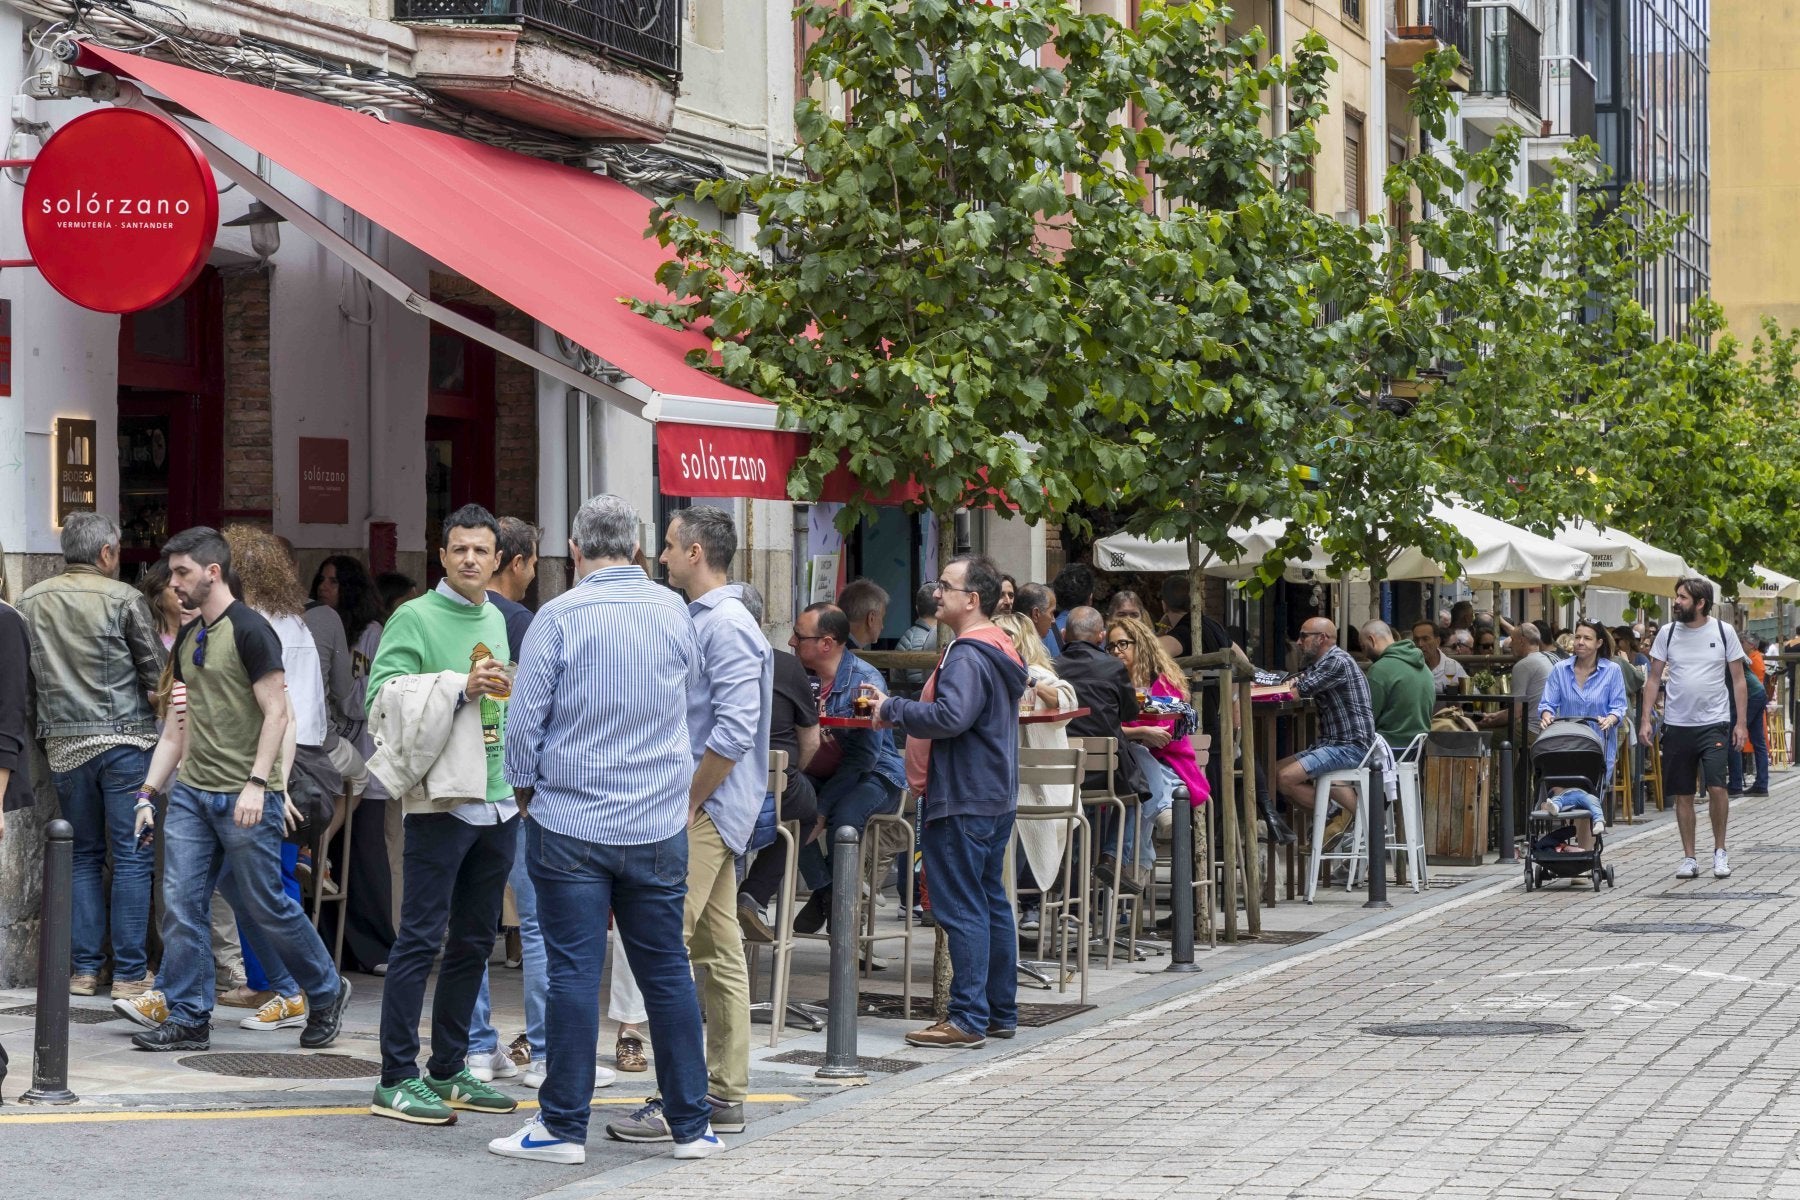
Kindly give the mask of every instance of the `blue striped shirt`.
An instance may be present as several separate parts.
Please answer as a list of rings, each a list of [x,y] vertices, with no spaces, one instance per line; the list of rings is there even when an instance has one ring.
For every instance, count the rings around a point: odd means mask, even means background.
[[[741,599],[742,584],[725,584],[701,596],[689,605],[705,661],[705,679],[688,697],[687,723],[694,765],[708,749],[736,764],[704,806],[726,846],[739,855],[745,852],[768,789],[768,759],[774,652]]]
[[[701,652],[694,624],[680,598],[633,565],[601,567],[540,608],[522,648],[508,718],[504,776],[511,787],[535,789],[528,816],[552,832],[599,844],[638,845],[664,841],[686,828],[692,767],[687,718],[689,697],[704,686]]]

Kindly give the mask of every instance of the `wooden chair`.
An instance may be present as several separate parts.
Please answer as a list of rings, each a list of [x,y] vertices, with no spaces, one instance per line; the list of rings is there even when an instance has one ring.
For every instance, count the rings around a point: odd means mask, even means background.
[[[338,906],[333,952],[333,965],[341,967],[343,943],[347,925],[355,799],[346,792],[336,797],[336,803],[345,806],[346,815],[341,827],[342,847],[335,893],[327,893],[324,886],[328,874],[330,839],[322,839],[313,845],[314,859],[310,888],[311,892],[310,917],[316,931],[320,926],[323,909],[326,904],[334,904]]]
[[[1037,945],[1038,960],[1045,963],[1052,922],[1055,926],[1059,992],[1066,992],[1073,949],[1073,967],[1080,974],[1079,1001],[1085,1006],[1088,995],[1089,940],[1086,935],[1086,900],[1091,890],[1092,832],[1082,801],[1081,787],[1085,774],[1085,750],[1080,747],[1065,749],[1019,749],[1019,785],[1071,788],[1069,805],[1019,807],[1008,857],[1007,887],[1017,911],[1016,864],[1021,846],[1016,824],[1034,822],[1064,822],[1067,834],[1054,893],[1046,880],[1037,881],[1044,890],[1039,902],[1040,922]],[[1072,937],[1070,925],[1079,912],[1078,935]]]
[[[1666,801],[1659,741],[1653,738],[1646,748],[1646,777],[1649,787],[1649,798],[1659,812],[1666,810]]]
[[[1135,946],[1140,929],[1141,917],[1140,896],[1122,894],[1121,883],[1124,869],[1124,838],[1127,821],[1135,818],[1140,802],[1136,796],[1120,796],[1116,785],[1121,748],[1117,739],[1109,737],[1069,737],[1070,747],[1084,750],[1086,773],[1100,772],[1104,777],[1105,787],[1080,791],[1080,801],[1086,808],[1112,814],[1115,823],[1111,851],[1115,866],[1108,879],[1103,872],[1093,871],[1091,885],[1106,897],[1096,908],[1104,908],[1104,930],[1100,933],[1106,940],[1105,968],[1110,970],[1114,964],[1119,913],[1122,907],[1127,913],[1131,946]],[[1090,926],[1085,909],[1082,915],[1084,926]],[[1090,824],[1104,825],[1090,816]]]
[[[775,797],[776,839],[785,851],[782,879],[775,897],[775,919],[772,926],[770,1000],[752,1005],[752,1018],[766,1017],[771,1027],[769,1045],[775,1048],[789,1018],[798,1019],[816,1032],[824,1027],[823,1014],[808,1006],[791,1004],[789,997],[793,944],[793,902],[797,878],[797,860],[802,833],[797,821],[785,819],[781,809],[781,800],[786,788],[786,751],[770,751],[767,790]],[[761,945],[751,942],[746,944],[748,971],[754,983]],[[784,1013],[784,1019],[776,1019],[775,1013]]]

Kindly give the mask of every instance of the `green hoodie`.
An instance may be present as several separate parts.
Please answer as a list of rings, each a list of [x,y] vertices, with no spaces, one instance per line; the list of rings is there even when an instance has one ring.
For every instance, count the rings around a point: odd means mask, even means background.
[[[1368,678],[1376,729],[1395,748],[1403,748],[1417,735],[1428,731],[1436,702],[1435,681],[1418,648],[1412,642],[1396,642],[1388,647],[1369,667]]]

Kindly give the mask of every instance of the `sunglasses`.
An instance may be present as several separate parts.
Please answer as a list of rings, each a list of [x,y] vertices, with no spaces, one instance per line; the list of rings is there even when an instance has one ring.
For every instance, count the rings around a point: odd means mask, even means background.
[[[194,637],[194,650],[192,658],[193,665],[197,668],[203,667],[205,659],[205,650],[207,639],[207,626],[202,622]]]

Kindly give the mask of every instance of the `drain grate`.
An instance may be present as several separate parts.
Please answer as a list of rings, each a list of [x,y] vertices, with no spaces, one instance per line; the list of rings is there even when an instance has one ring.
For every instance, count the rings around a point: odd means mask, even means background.
[[[1690,891],[1666,891],[1656,894],[1659,899],[1690,901],[1762,901],[1786,898],[1786,893],[1777,891],[1723,891],[1709,892],[1688,890]]]
[[[208,1073],[247,1078],[312,1079],[347,1079],[379,1076],[382,1067],[377,1061],[340,1055],[319,1055],[295,1053],[239,1053],[220,1052],[192,1055],[178,1060],[181,1066]]]
[[[1800,854],[1800,845],[1767,845],[1752,847],[1744,853],[1751,854],[1763,853],[1780,854]]]
[[[109,1009],[95,1009],[71,1005],[69,1012],[69,1021],[74,1024],[98,1024],[120,1019],[119,1015]],[[34,1003],[0,1010],[0,1016],[35,1016],[38,1008]]]
[[[1363,1032],[1379,1036],[1402,1038],[1469,1038],[1539,1036],[1578,1033],[1583,1032],[1576,1027],[1561,1023],[1529,1021],[1453,1021],[1401,1023],[1363,1027]]]
[[[1299,944],[1321,936],[1321,931],[1278,931],[1265,929],[1253,937],[1246,934],[1238,944],[1253,947],[1284,946]]]
[[[1710,922],[1639,922],[1605,924],[1594,926],[1595,931],[1609,933],[1629,935],[1646,934],[1675,934],[1698,935],[1732,933],[1742,931],[1743,927],[1731,924]]]
[[[897,1073],[913,1069],[923,1064],[918,1062],[889,1058],[875,1058],[863,1057],[858,1059],[858,1064],[863,1070],[888,1073]],[[769,1057],[764,1061],[818,1067],[825,1065],[827,1054],[817,1051],[797,1050]]]
[[[899,994],[877,993],[862,993],[859,998],[858,1015],[890,1019],[933,1020],[931,996],[914,996],[910,1017],[902,1007],[902,998]],[[1094,1009],[1095,1005],[1024,1003],[1018,1003],[1019,1026],[1034,1028],[1043,1027]],[[825,999],[810,1002],[822,1009],[830,1007]]]

